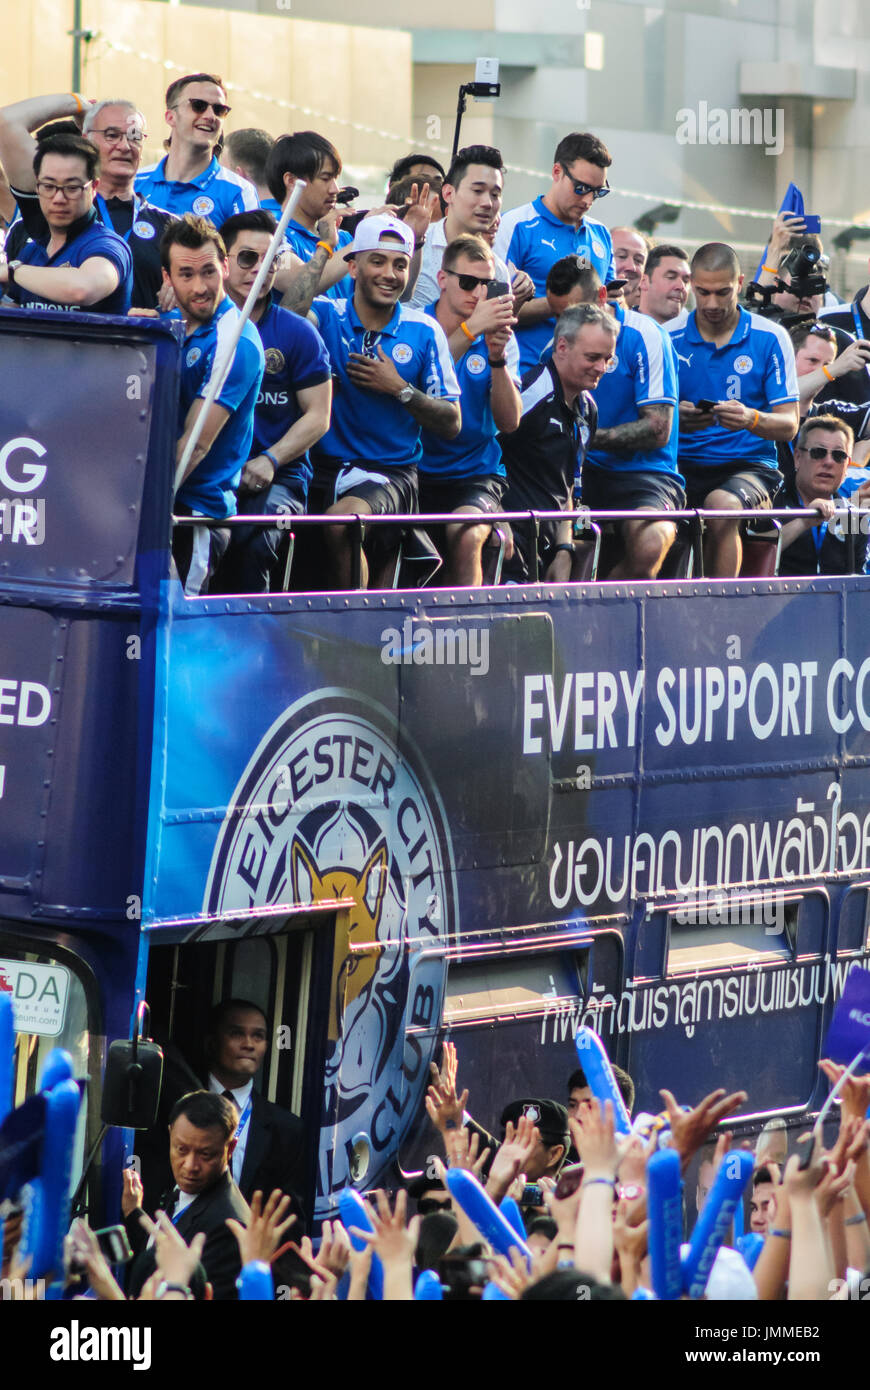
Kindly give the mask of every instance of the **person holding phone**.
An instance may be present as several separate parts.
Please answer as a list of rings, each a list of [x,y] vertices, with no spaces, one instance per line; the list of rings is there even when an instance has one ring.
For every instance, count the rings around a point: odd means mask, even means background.
[[[511,434],[519,425],[522,409],[519,385],[519,357],[513,329],[516,322],[508,283],[496,279],[493,252],[479,236],[462,235],[447,246],[438,279],[440,299],[425,311],[445,330],[461,391],[462,429],[452,440],[424,429],[422,433],[423,454],[419,466],[421,512],[483,514],[499,510],[507,478],[496,433]],[[444,583],[477,586],[483,583],[481,552],[492,528],[488,525],[455,524],[433,528],[446,553]]]

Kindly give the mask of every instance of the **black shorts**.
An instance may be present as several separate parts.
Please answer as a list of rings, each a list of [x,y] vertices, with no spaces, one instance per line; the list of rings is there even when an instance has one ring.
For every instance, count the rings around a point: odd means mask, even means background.
[[[776,468],[753,461],[734,460],[726,466],[717,468],[695,467],[689,464],[680,464],[686,480],[687,506],[692,509],[704,507],[706,498],[714,491],[723,491],[735,496],[746,511],[770,507],[772,500],[782,483],[782,476]]]
[[[354,462],[343,465],[337,473],[331,505],[346,496],[355,496],[368,503],[372,513],[376,515],[409,514],[418,511],[417,466],[381,468],[377,463]]]
[[[208,594],[210,583],[229,545],[232,528],[185,527],[174,528],[172,539],[172,556],[187,598]],[[202,515],[183,503],[175,503],[175,514],[181,516]]]
[[[425,514],[445,514],[464,507],[472,507],[481,512],[494,512],[501,509],[501,501],[507,484],[505,476],[481,475],[451,479],[437,479],[421,472],[419,476],[419,489],[420,511]]]
[[[587,465],[582,470],[582,505],[593,511],[648,509],[657,511],[682,510],[685,505],[685,494],[678,477],[672,474],[649,471],[610,470]]]

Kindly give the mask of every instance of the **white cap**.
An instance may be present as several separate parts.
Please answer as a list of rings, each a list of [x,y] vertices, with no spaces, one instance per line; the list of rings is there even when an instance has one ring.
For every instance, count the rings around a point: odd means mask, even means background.
[[[376,214],[362,219],[357,225],[353,242],[344,254],[351,255],[381,249],[386,250],[403,251],[411,258],[414,253],[414,236],[404,222],[388,214]],[[395,244],[395,237],[401,241],[401,247]]]

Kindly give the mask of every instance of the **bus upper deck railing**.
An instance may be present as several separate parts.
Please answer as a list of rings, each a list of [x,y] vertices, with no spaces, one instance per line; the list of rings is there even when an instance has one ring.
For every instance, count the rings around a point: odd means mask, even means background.
[[[560,584],[596,581],[603,528],[623,521],[667,521],[683,527],[683,545],[678,538],[673,549],[689,557],[688,568],[679,573],[666,572],[667,562],[655,583],[704,578],[702,541],[705,522],[713,520],[771,524],[745,533],[750,541],[771,550],[774,564],[766,563],[760,571],[743,572],[736,578],[776,577],[782,523],[807,519],[807,509],[767,508],[732,510],[687,509],[679,510],[594,510],[583,508],[570,511],[512,511],[469,513],[340,514],[336,515],[240,514],[225,518],[172,516],[174,527],[202,526],[208,528],[266,527],[287,533],[289,544],[284,566],[284,583],[276,592],[294,592],[289,583],[296,530],[342,526],[352,528],[355,534],[351,560],[351,591],[360,589],[362,548],[370,528],[393,528],[399,532],[445,525],[491,525],[499,553],[492,577],[484,579],[484,588],[500,583],[506,536],[499,524],[531,527],[536,541],[543,523],[572,522],[572,544],[591,548],[591,560],[579,576],[556,581]],[[834,519],[865,536],[870,534],[870,508],[846,506],[835,508]],[[537,544],[531,548],[530,559],[534,573],[528,583],[541,583]],[[399,551],[392,588],[398,587]],[[325,585],[321,592],[331,592]]]

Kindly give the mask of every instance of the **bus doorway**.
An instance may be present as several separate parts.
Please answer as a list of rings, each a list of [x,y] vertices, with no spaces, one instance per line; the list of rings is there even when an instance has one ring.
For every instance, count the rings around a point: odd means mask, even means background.
[[[164,928],[154,932],[149,949],[146,994],[151,1013],[151,1034],[164,1049],[164,1078],[157,1121],[152,1130],[136,1133],[134,1147],[145,1188],[146,1204],[154,1205],[172,1184],[168,1160],[167,1125],[172,1106],[187,1091],[208,1087],[209,1061],[206,1044],[211,1011],[221,1000],[242,999],[260,1008],[266,1019],[266,1048],[262,1066],[254,1079],[254,1091],[275,1106],[300,1118],[304,1125],[303,1190],[296,1193],[309,1221],[311,1217],[323,1104],[322,1080],[327,1047],[326,1028],[337,913],[305,911],[281,918],[212,924],[196,940],[166,941]]]

